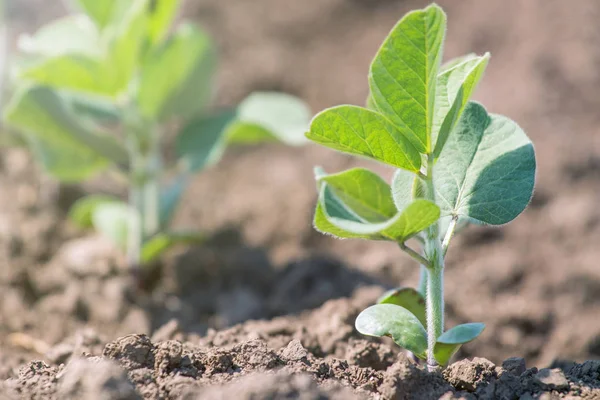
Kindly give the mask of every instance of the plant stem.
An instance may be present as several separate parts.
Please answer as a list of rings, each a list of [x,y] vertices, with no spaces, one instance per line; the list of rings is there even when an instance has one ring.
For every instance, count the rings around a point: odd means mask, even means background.
[[[437,338],[443,333],[444,327],[444,306],[443,285],[444,263],[444,254],[441,241],[438,221],[426,230],[424,251],[425,257],[429,262],[429,267],[427,275],[426,306],[428,346],[427,362],[429,371],[435,371],[438,367],[437,361],[435,360],[434,349]],[[426,182],[427,186],[426,195],[427,199],[435,203],[435,189],[433,183],[433,157],[431,154],[428,159],[427,170],[427,178]]]
[[[406,244],[401,242],[398,246],[415,260],[427,268],[429,268],[430,264],[429,260],[424,257],[411,248],[406,245]]]
[[[438,266],[428,271],[426,304],[427,316],[428,350],[428,357],[427,362],[429,371],[435,371],[438,365],[434,355],[434,347],[438,337],[443,333],[444,319],[443,279],[444,270],[443,266]]]
[[[141,259],[141,249],[143,238],[143,222],[141,217],[144,203],[143,192],[143,186],[140,182],[138,176],[138,155],[131,152],[131,176],[129,192],[129,206],[137,212],[129,217],[127,244],[127,263],[130,268],[134,268],[139,266]]]
[[[425,298],[426,298],[427,294],[427,289],[428,271],[427,267],[422,264],[420,266],[420,274],[418,288],[419,293]]]

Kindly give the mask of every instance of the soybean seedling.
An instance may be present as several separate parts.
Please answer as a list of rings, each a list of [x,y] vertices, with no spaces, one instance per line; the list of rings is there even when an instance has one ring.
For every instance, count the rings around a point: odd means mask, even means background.
[[[128,189],[128,203],[111,196],[95,195],[81,199],[71,210],[71,216],[81,226],[95,228],[110,238],[127,253],[129,265],[133,267],[152,261],[173,244],[204,239],[198,232],[172,232],[168,227],[176,207],[192,175],[216,163],[229,143],[252,143],[276,139],[292,145],[302,144],[311,115],[305,104],[293,96],[274,93],[253,93],[234,109],[216,111],[209,107],[216,61],[215,49],[208,35],[191,23],[174,24],[180,0],[72,0],[78,13],[49,23],[34,34],[19,38],[21,54],[14,66],[13,87],[17,90],[5,112],[5,120],[12,127],[18,129],[41,165],[53,176],[64,182],[80,182],[105,171]],[[166,134],[179,128],[174,145],[177,160],[169,164],[163,157]]]
[[[446,16],[440,7],[432,5],[424,9],[411,12],[401,19],[386,38],[370,66],[369,79],[370,93],[366,108],[349,105],[343,105],[324,110],[313,118],[307,138],[336,150],[369,158],[397,168],[391,186],[373,172],[360,168],[329,175],[318,168],[316,174],[319,194],[314,221],[317,230],[336,237],[392,241],[421,265],[424,282],[420,290],[405,289],[386,294],[379,302],[360,313],[355,324],[358,331],[369,336],[390,336],[396,343],[427,363],[430,370],[446,365],[461,345],[474,339],[485,329],[482,323],[466,323],[444,331],[444,310],[443,283],[445,255],[458,225],[470,222],[481,224],[500,225],[511,221],[524,210],[531,198],[534,185],[536,163],[533,145],[520,127],[505,116],[488,113],[482,105],[469,100],[488,63],[489,53],[482,56],[469,55],[440,66],[446,27]],[[412,238],[423,247],[420,252],[412,248],[407,241]]]

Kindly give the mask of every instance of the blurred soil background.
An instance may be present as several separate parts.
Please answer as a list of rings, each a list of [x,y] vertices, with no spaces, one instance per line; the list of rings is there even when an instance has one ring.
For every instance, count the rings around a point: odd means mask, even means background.
[[[38,358],[58,362],[65,358],[57,344],[89,327],[106,342],[128,333],[152,333],[174,318],[184,335],[203,335],[251,319],[289,315],[318,307],[329,299],[354,296],[360,286],[415,286],[418,267],[392,244],[357,241],[337,241],[314,232],[310,223],[316,196],[312,167],[317,164],[332,172],[367,163],[312,145],[297,149],[275,144],[229,151],[221,163],[198,176],[187,193],[176,218],[176,226],[199,228],[214,236],[205,246],[173,252],[165,261],[164,278],[152,295],[137,296],[130,294],[130,278],[111,249],[101,238],[74,229],[66,219],[66,209],[79,196],[107,185],[101,181],[79,187],[56,186],[38,170],[25,150],[3,149],[0,156],[0,379],[7,379],[18,364]],[[492,112],[508,115],[522,126],[536,146],[538,164],[537,187],[531,206],[515,222],[501,228],[471,227],[455,239],[448,256],[446,275],[447,326],[478,320],[488,326],[481,337],[461,350],[459,357],[478,355],[498,363],[510,356],[524,356],[530,365],[545,366],[558,359],[578,361],[600,358],[600,68],[600,3],[594,0],[571,2],[555,0],[440,0],[448,15],[446,59],[472,52],[493,54],[486,74],[474,96]],[[315,112],[342,103],[363,105],[368,92],[367,75],[369,64],[383,38],[403,14],[428,2],[395,0],[187,0],[182,16],[200,23],[212,34],[221,52],[216,105],[233,105],[253,90],[277,90],[295,94],[307,101]],[[12,34],[31,31],[67,11],[59,0],[13,0],[7,11]],[[305,331],[318,330],[319,321],[304,317]],[[381,165],[368,165],[389,178],[392,172]],[[324,324],[328,324],[326,313],[320,312]]]

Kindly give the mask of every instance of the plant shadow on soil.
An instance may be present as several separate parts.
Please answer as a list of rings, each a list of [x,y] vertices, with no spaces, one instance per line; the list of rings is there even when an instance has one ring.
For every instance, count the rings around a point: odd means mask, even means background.
[[[347,267],[340,261],[331,257],[313,256],[292,261],[280,269],[272,265],[264,249],[246,246],[237,230],[229,228],[216,233],[205,244],[188,250],[174,257],[163,265],[163,283],[146,307],[152,332],[175,318],[182,329],[189,333],[205,334],[208,328],[220,329],[252,319],[268,319],[282,315],[295,314],[318,307],[330,299],[350,297],[357,288],[381,283],[369,275]],[[170,291],[164,292],[166,286]]]

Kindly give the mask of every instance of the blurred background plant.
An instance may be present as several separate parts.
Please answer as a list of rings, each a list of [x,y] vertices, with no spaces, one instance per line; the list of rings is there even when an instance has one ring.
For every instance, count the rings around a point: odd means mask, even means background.
[[[83,228],[95,228],[126,252],[129,267],[135,267],[153,261],[175,243],[203,241],[204,235],[198,232],[169,231],[168,227],[178,203],[190,180],[190,176],[216,163],[222,156],[226,146],[233,143],[248,144],[276,140],[292,145],[302,145],[310,116],[309,108],[300,100],[290,95],[272,92],[255,92],[234,108],[216,109],[210,107],[213,79],[217,64],[216,49],[210,37],[201,29],[190,23],[175,23],[180,1],[126,0],[72,0],[73,14],[50,22],[32,35],[21,35],[18,40],[19,54],[12,66],[10,88],[14,93],[4,113],[7,124],[18,131],[17,139],[24,142],[44,169],[52,176],[63,182],[81,182],[104,172],[115,182],[128,188],[128,203],[109,195],[90,195],[76,202],[69,213],[73,221]],[[170,162],[164,158],[168,133],[175,130],[176,161]]]

